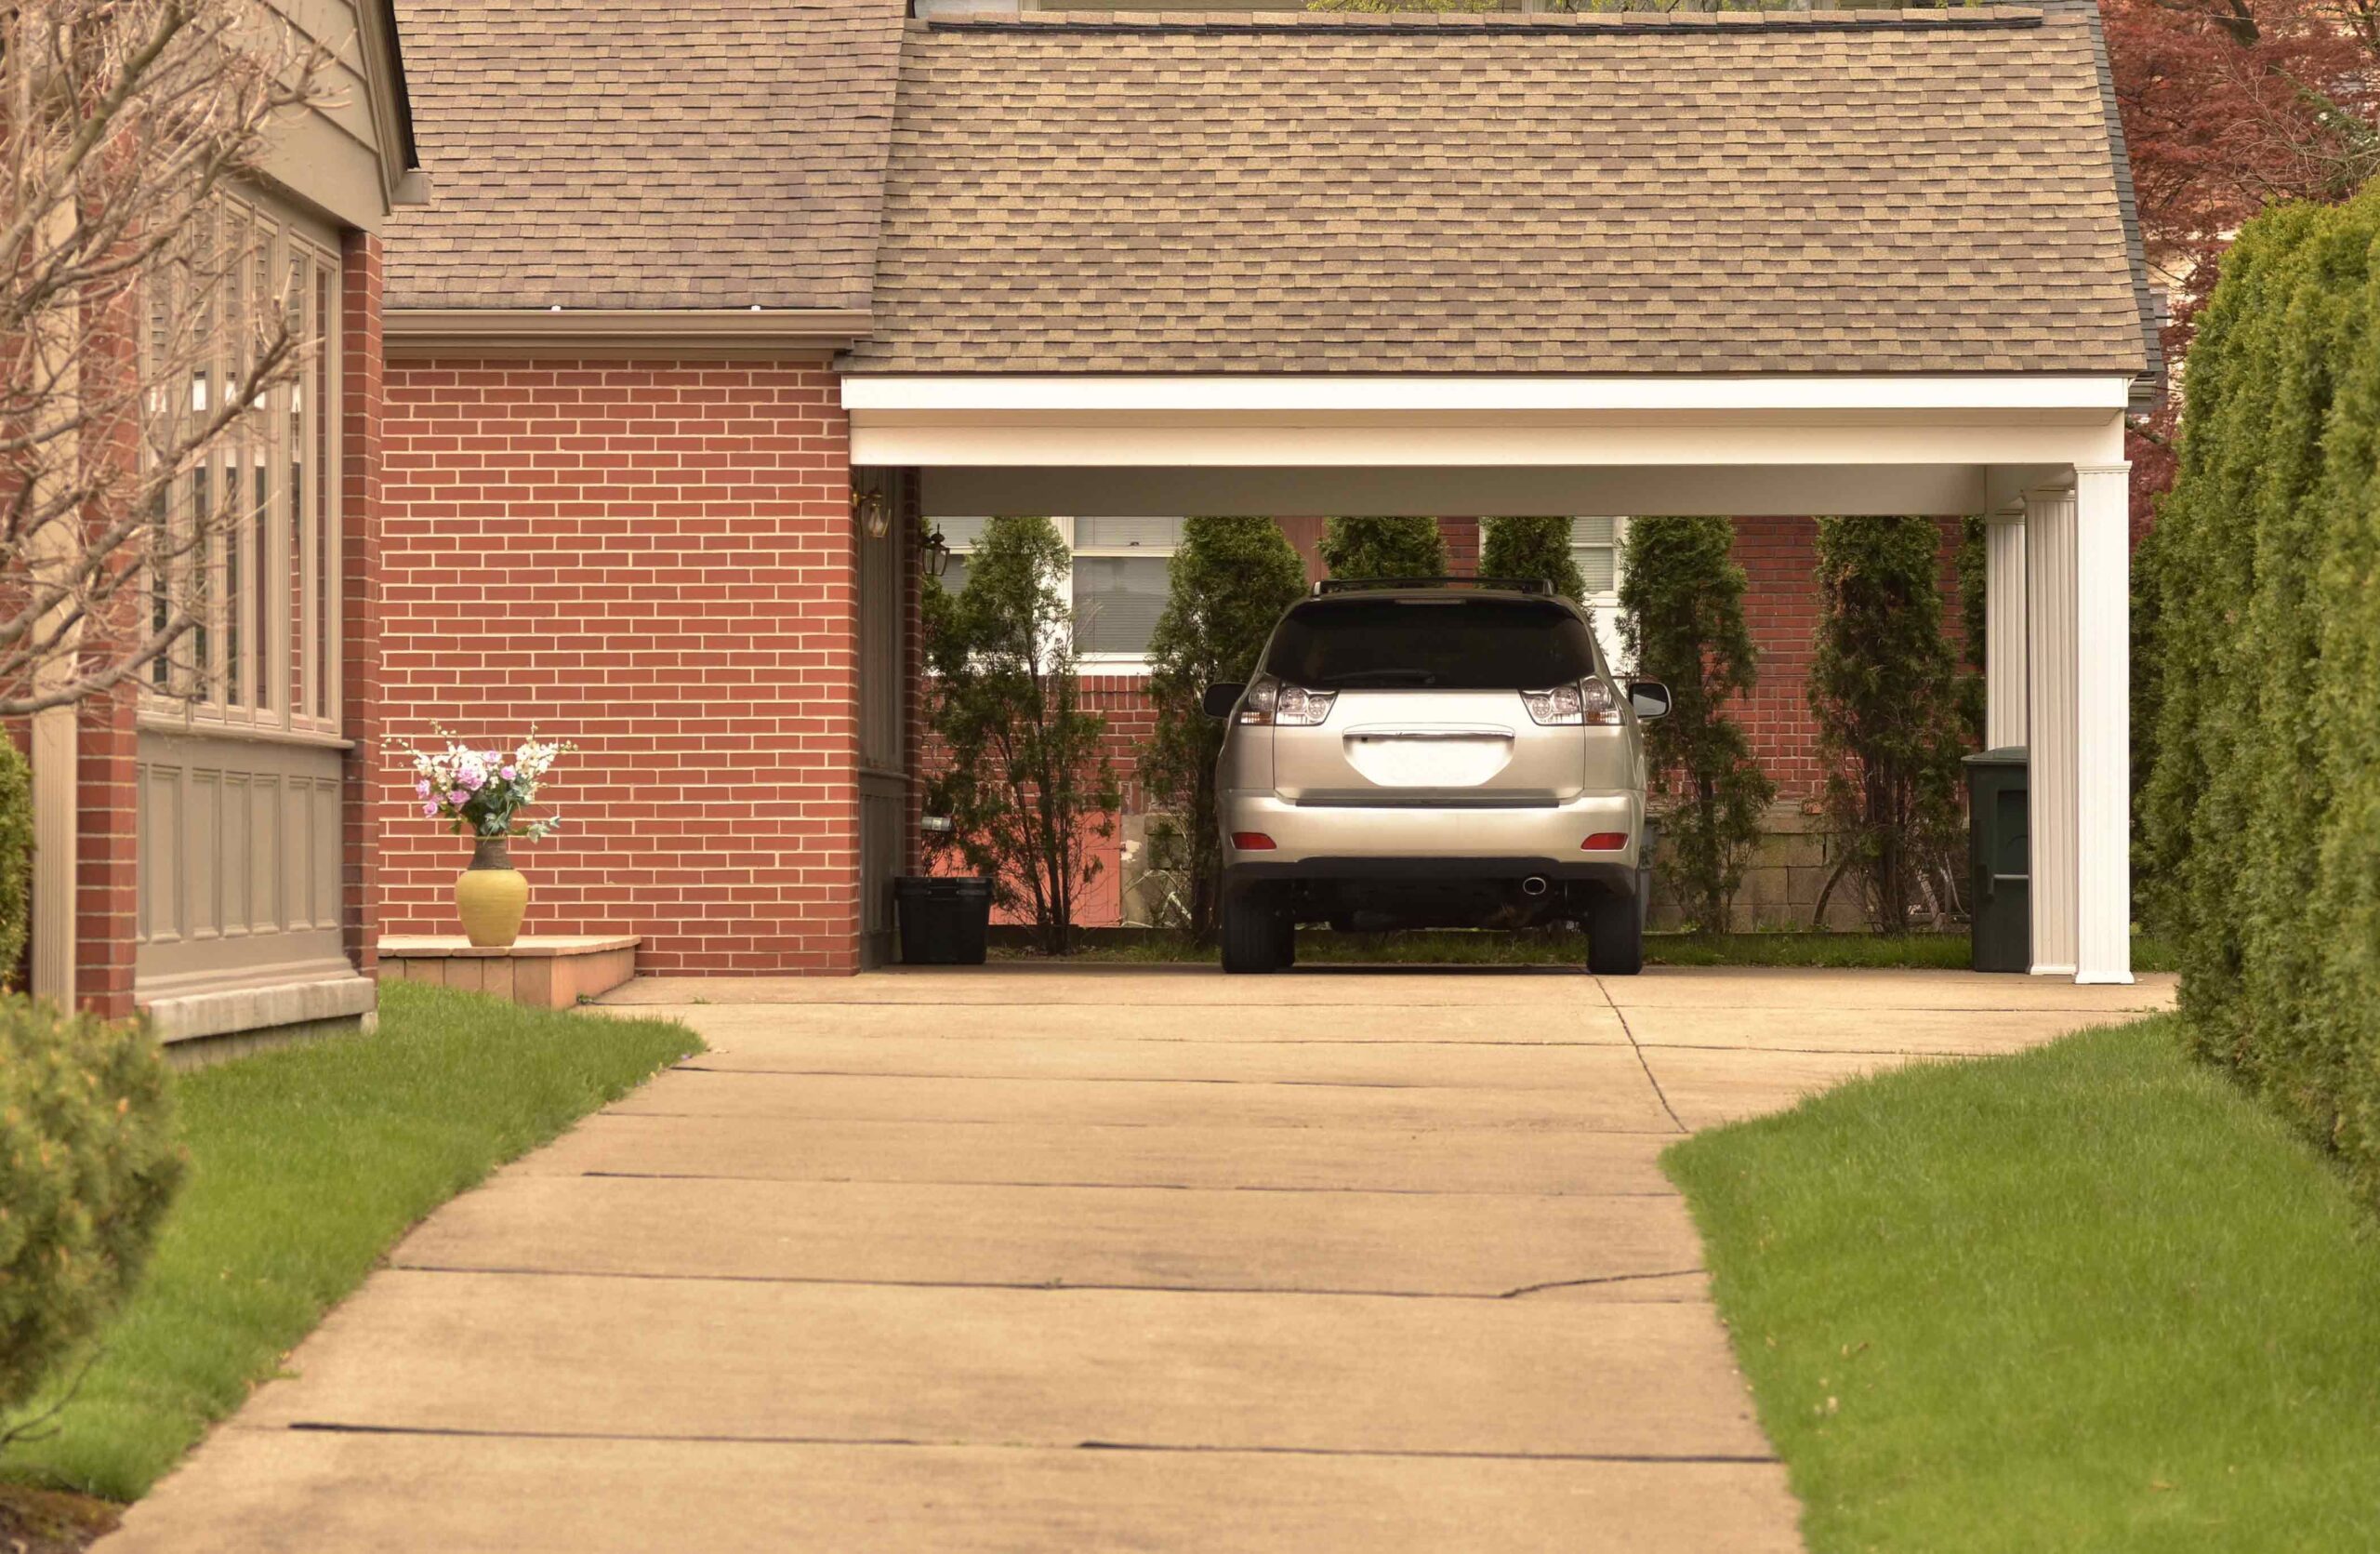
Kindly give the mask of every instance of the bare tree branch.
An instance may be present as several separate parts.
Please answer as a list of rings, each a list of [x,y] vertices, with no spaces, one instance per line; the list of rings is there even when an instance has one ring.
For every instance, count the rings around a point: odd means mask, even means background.
[[[142,679],[162,693],[194,699],[222,692],[197,645],[215,629],[231,582],[259,589],[254,560],[232,551],[263,514],[266,448],[322,348],[320,319],[310,328],[271,228],[252,219],[230,193],[258,171],[277,119],[324,103],[328,50],[258,0],[22,0],[0,9],[0,717],[68,705]]]

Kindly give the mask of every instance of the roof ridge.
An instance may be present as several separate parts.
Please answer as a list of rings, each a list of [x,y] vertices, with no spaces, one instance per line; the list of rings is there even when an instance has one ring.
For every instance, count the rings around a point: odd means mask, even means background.
[[[1195,11],[1027,11],[985,10],[935,16],[910,25],[932,32],[1125,32],[1146,33],[1345,31],[1394,33],[1448,32],[1494,33],[1620,33],[1726,31],[1818,32],[1925,31],[2042,25],[2046,12],[2042,6],[1987,5],[1888,9],[1768,11],[1439,12]]]

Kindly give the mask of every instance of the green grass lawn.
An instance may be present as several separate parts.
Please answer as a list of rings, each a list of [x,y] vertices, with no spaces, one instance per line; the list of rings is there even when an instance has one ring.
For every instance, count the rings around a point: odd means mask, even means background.
[[[1970,962],[1966,934],[1890,936],[1852,933],[1777,932],[1742,934],[1651,933],[1645,939],[1645,963],[1655,966],[1964,967]],[[1442,931],[1342,935],[1308,927],[1299,934],[1299,954],[1312,963],[1497,965],[1577,965],[1583,963],[1583,941],[1578,934],[1556,931]],[[1168,963],[1212,961],[1216,952],[1177,933],[1147,930],[1087,936],[1073,959],[1088,963]],[[2135,964],[2137,971],[2169,971],[2172,958],[2160,943],[2135,937]],[[994,944],[994,960],[1044,960],[1038,952],[1017,944]]]
[[[2337,1173],[2223,1078],[2185,1058],[2172,1016],[2084,1033],[2019,1056],[1909,1069],[1846,1084],[1787,1113],[1697,1135],[1664,1157],[1705,1235],[1718,1298],[1767,1430],[1790,1467],[1814,1554],[1875,1550],[2341,1550],[2380,1547],[2380,1224],[2349,1197]]]
[[[260,1054],[181,1076],[176,1090],[192,1166],[139,1291],[102,1337],[100,1355],[47,1440],[16,1445],[0,1463],[0,1475],[126,1501],[139,1496],[215,1422],[228,1415],[413,1224],[501,1163],[539,1145],[701,1043],[682,1025],[526,1010],[488,999],[398,982],[383,984],[380,1031]]]

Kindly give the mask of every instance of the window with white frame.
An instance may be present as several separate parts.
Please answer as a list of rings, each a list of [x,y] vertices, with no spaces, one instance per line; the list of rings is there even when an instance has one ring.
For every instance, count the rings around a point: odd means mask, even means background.
[[[1182,541],[1183,518],[1085,516],[1051,519],[1070,552],[1069,577],[1062,582],[1073,604],[1076,648],[1085,667],[1130,670],[1146,668],[1148,644],[1168,596],[1170,562]],[[952,555],[943,586],[953,592],[964,588],[969,558],[991,521],[986,518],[942,518],[935,521]]]

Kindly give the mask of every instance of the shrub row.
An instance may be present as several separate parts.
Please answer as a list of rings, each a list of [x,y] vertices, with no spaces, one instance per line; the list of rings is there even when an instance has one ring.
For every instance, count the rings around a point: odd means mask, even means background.
[[[2199,1052],[2227,1066],[2308,1134],[2341,1155],[2368,1196],[2380,1198],[2380,193],[2367,192],[2341,207],[2280,206],[2249,224],[2228,257],[2189,357],[2178,475],[2136,560],[2139,758],[2145,766],[2137,850],[2149,923],[2179,943],[2183,1009]]]

